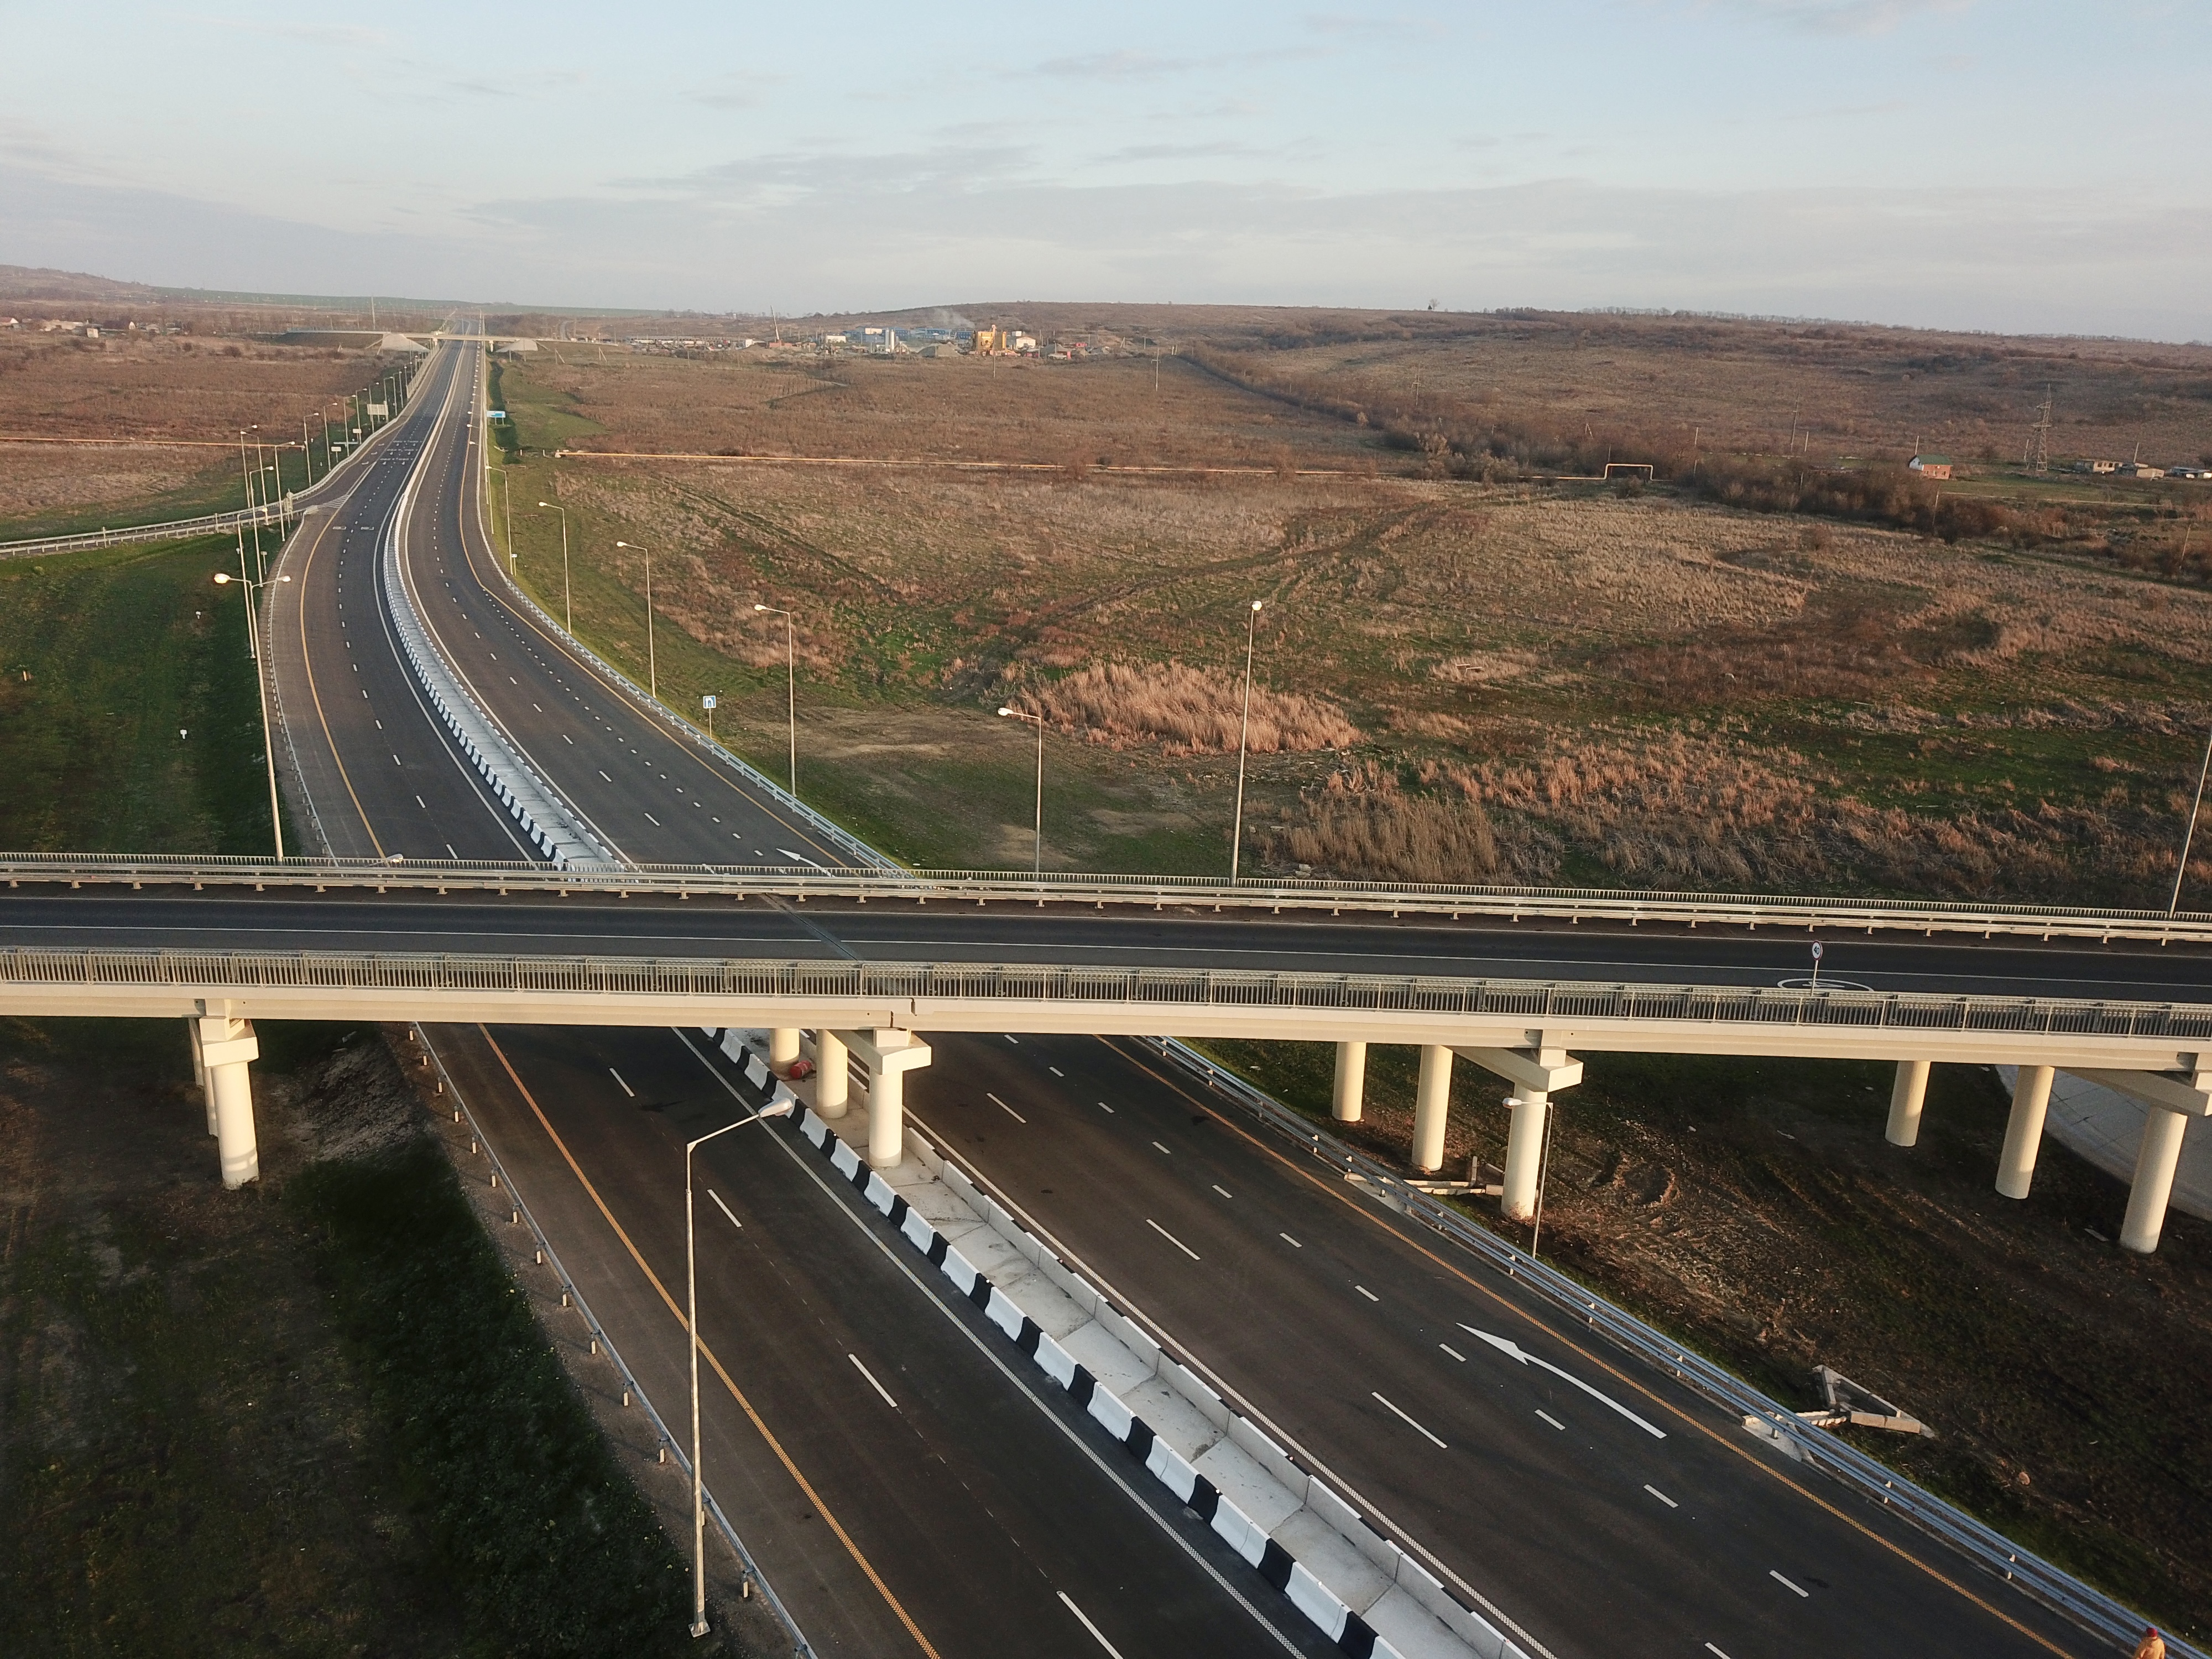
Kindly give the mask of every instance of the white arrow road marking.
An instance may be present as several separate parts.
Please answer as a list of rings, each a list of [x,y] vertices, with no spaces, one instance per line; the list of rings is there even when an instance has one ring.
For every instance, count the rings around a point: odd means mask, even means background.
[[[778,848],[777,851],[786,858],[794,863],[805,864],[826,873],[826,868],[817,862],[789,849]]]
[[[1565,1370],[1520,1348],[1515,1341],[1462,1323],[1460,1327],[1510,1358],[1527,1365],[1533,1364],[1550,1372],[1579,1389],[1654,1437],[1665,1439],[1667,1432]]]

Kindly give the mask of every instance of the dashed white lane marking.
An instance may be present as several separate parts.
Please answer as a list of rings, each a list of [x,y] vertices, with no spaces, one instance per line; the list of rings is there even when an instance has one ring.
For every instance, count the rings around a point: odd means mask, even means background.
[[[1233,1199],[1233,1194],[1218,1183],[1212,1183],[1213,1190],[1219,1194],[1225,1199]]]
[[[1279,1232],[1279,1236],[1295,1248],[1304,1249],[1302,1243],[1286,1232]]]
[[[1802,1598],[1809,1599],[1809,1592],[1802,1588],[1775,1570],[1770,1570],[1770,1577]]]
[[[1170,1150],[1155,1139],[1151,1143],[1165,1155],[1172,1156]]]
[[[1059,1599],[1078,1620],[1112,1659],[1123,1659],[1119,1651],[1064,1592],[1057,1592]]]
[[[1379,1303],[1379,1297],[1363,1285],[1355,1284],[1354,1288],[1361,1295],[1371,1303]]]
[[[1048,1066],[1048,1069],[1056,1077],[1065,1078],[1065,1074],[1058,1066]]]
[[[1464,1364],[1467,1358],[1447,1344],[1439,1343],[1439,1347],[1447,1354],[1457,1361]]]
[[[1535,1412],[1536,1415],[1556,1429],[1564,1431],[1566,1426],[1563,1423],[1539,1407]]]
[[[1419,1422],[1378,1392],[1370,1391],[1373,1398],[1441,1449],[1449,1449],[1445,1443]]]
[[[417,800],[418,805],[422,810],[427,811],[427,805],[418,794],[415,797]]]
[[[707,1188],[708,1194],[722,1212],[734,1227],[742,1228],[742,1224],[734,1215],[726,1205],[712,1188]]]
[[[1717,1656],[1717,1659],[1730,1659],[1729,1656],[1712,1643],[1707,1642],[1705,1646],[1706,1651]]]
[[[1018,1046],[1018,1039],[1009,1034],[1002,1034],[1003,1038],[1010,1043]]]
[[[1201,1259],[1197,1254],[1155,1221],[1147,1217],[1146,1224],[1184,1254],[1194,1261]]]
[[[895,1410],[898,1409],[893,1398],[863,1363],[855,1355],[848,1353],[848,1359],[889,1407]]]
[[[635,1098],[635,1091],[612,1066],[609,1066],[610,1074],[623,1090],[627,1096]]]
[[[602,777],[603,781],[608,781],[611,784],[611,779],[602,770],[599,770],[599,775]]]
[[[1026,1119],[994,1093],[987,1093],[987,1097],[1018,1122],[1025,1124]]]
[[[648,811],[643,814],[655,828],[662,827],[658,820],[653,817]]]
[[[1100,1108],[1110,1115],[1115,1115],[1115,1109],[1102,1100],[1097,1103]]]
[[[1643,1489],[1671,1509],[1678,1509],[1680,1506],[1678,1503],[1650,1484],[1645,1483]]]

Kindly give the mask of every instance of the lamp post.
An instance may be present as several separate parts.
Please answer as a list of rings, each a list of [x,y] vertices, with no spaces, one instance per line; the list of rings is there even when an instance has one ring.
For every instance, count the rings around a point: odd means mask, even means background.
[[[1235,810],[1232,830],[1231,881],[1234,884],[1237,881],[1241,851],[1241,827],[1249,736],[1249,712],[1256,621],[1264,602],[1257,599],[1251,601],[1248,616],[1248,646],[1245,669]]]
[[[690,1353],[691,1459],[695,1574],[693,1619],[690,1633],[696,1639],[707,1634],[703,1553],[703,1480],[702,1464],[701,1415],[698,1371],[699,1343],[697,1328],[696,1254],[692,1159],[698,1147],[724,1133],[765,1119],[790,1115],[797,1103],[787,1092],[762,1109],[686,1144],[684,1159],[687,1277],[687,1322]]]
[[[795,711],[795,653],[793,613],[789,611],[757,603],[754,608],[757,613],[771,613],[781,615],[786,622],[787,684],[787,741],[789,761],[790,793],[797,799],[796,773]]]
[[[2207,772],[2212,770],[2212,732],[2209,732],[2204,760],[2200,766],[2200,775],[2194,796],[2168,909],[2169,916],[2176,913],[2193,839],[2193,836],[2205,788]]]
[[[250,647],[257,668],[257,687],[264,734],[264,756],[271,811],[276,856],[280,863],[285,859],[265,682],[258,656],[258,626],[255,608],[258,592],[270,585],[269,580],[250,581],[243,574],[245,557],[242,537],[240,544],[241,575],[234,580],[225,572],[216,572],[212,579],[218,586],[237,580],[243,588],[246,602]],[[272,579],[276,582],[288,583],[292,580],[289,573]]]
[[[541,509],[556,511],[561,514],[562,544],[563,595],[564,602],[564,627],[573,635],[573,611],[570,593],[568,537],[565,509],[558,505],[541,501],[538,504]]]
[[[1012,718],[1033,723],[1036,729],[1036,818],[1034,865],[1033,876],[1041,881],[1042,860],[1042,738],[1046,722],[1043,715],[1030,714],[1002,705],[997,711],[1000,716]]]
[[[617,540],[617,548],[639,551],[645,555],[646,586],[645,598],[648,637],[649,693],[657,702],[657,659],[655,655],[652,592],[651,550],[641,545]]]

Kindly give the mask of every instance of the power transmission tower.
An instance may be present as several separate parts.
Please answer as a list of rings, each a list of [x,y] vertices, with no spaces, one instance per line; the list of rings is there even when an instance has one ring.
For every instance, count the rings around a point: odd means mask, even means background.
[[[2045,397],[2038,410],[2038,419],[2033,429],[2033,469],[2038,475],[2047,474],[2049,461],[2049,439],[2052,423],[2053,394],[2051,386],[2047,382]]]

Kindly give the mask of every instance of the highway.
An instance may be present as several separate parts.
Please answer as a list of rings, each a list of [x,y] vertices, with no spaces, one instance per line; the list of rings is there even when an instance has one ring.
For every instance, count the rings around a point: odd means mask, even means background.
[[[1195,1524],[1135,1494],[1072,1416],[996,1356],[968,1310],[912,1273],[847,1194],[816,1179],[783,1127],[765,1126],[719,1140],[701,1155],[701,1334],[716,1362],[702,1372],[708,1483],[818,1652],[854,1655],[1037,1653],[1097,1659],[1102,1635],[1127,1654],[1181,1651],[1258,1656],[1322,1650],[1302,1618]],[[381,600],[377,552],[420,466],[408,513],[413,577],[435,630],[505,720],[568,679],[566,726],[587,766],[635,769],[655,736],[539,639],[524,645],[520,626],[471,576],[454,530],[475,501],[466,413],[476,371],[473,349],[447,346],[422,370],[411,405],[343,501],[294,541],[271,623],[295,780],[331,851],[338,854],[513,858],[524,854],[509,821],[431,715],[401,662]],[[431,1027],[428,1033],[610,1334],[672,1422],[684,1409],[682,1143],[744,1111],[708,1056],[666,1030],[544,1031]],[[503,698],[492,691],[492,662],[520,667]],[[555,733],[529,731],[533,751]]]
[[[908,1083],[916,1118],[1400,1537],[1560,1659],[1651,1655],[2088,1654],[2091,1642],[1871,1508],[1814,1484],[1667,1380],[1589,1346],[1572,1326],[1206,1107],[1130,1043],[991,1035],[937,1037],[938,1060]],[[825,1652],[1099,1653],[1072,1601],[1125,1654],[1319,1650],[1297,1614],[1194,1528],[1121,1491],[1086,1430],[1004,1367],[1000,1348],[772,1127],[718,1141],[702,1177],[730,1209],[702,1204],[703,1334],[728,1368],[710,1399],[709,1480],[775,1583]],[[526,855],[508,820],[432,717],[394,648],[374,556],[412,464],[409,572],[420,609],[476,697],[611,850],[640,861],[839,864],[837,854],[614,689],[506,597],[484,535],[470,422],[477,349],[448,343],[422,372],[409,410],[343,504],[295,539],[274,603],[275,659],[296,787],[333,854],[492,860]],[[1417,974],[1766,986],[1807,969],[1803,937],[1480,923],[726,901],[39,889],[0,896],[0,942],[141,945],[1210,964]],[[683,1334],[663,1295],[680,1260],[681,1136],[736,1109],[709,1063],[680,1032],[434,1028],[431,1034],[605,1322],[668,1413]],[[1835,943],[1826,971],[1880,988],[2205,1001],[2203,955],[2137,946],[1884,939]],[[1559,1369],[1521,1362],[1475,1333],[1486,1331]]]

